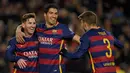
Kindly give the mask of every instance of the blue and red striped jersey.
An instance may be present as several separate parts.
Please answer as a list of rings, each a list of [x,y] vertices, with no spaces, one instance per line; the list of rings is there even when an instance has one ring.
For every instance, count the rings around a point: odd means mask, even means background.
[[[17,43],[16,38],[15,37],[10,40],[8,44],[8,46],[6,52],[6,59],[12,62],[14,62],[14,69],[13,73],[38,73],[38,42],[37,37],[38,36],[34,35],[33,36],[29,38],[27,37],[25,37],[25,43],[21,44],[22,43]],[[27,67],[22,69],[18,67],[20,66],[17,65],[17,62],[20,58],[21,60],[21,58],[26,60],[27,66]]]
[[[115,56],[114,58],[115,52],[115,46],[119,48],[123,48],[123,45],[116,39],[110,34],[111,33],[107,31],[104,29],[101,28],[97,29],[92,29],[87,32],[81,37],[80,41],[81,43],[78,50],[74,53],[68,53],[68,52],[63,50],[62,52],[64,56],[71,58],[80,58],[84,53],[89,52],[91,66],[93,71],[93,73],[116,73],[116,69],[114,59],[115,61]]]
[[[39,73],[65,73],[65,62],[63,58],[62,59],[61,55],[59,55],[60,50],[65,47],[64,42],[65,44],[64,40],[71,39],[73,38],[74,34],[73,32],[69,30],[68,26],[64,24],[60,24],[58,23],[57,25],[51,28],[48,28],[44,25],[46,24],[39,24],[36,29],[37,35],[38,35],[38,39],[40,43],[39,44]]]

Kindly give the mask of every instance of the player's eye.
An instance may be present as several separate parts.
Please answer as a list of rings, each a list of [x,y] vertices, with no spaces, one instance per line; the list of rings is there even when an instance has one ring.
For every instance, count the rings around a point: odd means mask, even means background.
[[[32,24],[32,22],[29,22],[29,24]]]
[[[58,12],[54,13],[57,15],[58,15]]]
[[[53,12],[49,12],[49,14],[53,14]]]
[[[33,24],[36,24],[36,22],[33,22]]]

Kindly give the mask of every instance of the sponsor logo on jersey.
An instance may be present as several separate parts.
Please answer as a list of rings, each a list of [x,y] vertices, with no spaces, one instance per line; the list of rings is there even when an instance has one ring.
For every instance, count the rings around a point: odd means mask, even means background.
[[[23,55],[29,58],[37,58],[38,56],[38,55],[37,51],[31,51],[27,52],[23,52]]]
[[[52,45],[53,43],[53,38],[43,37],[38,37],[38,39],[41,44],[45,44]]]
[[[53,35],[54,34],[57,34],[57,30],[52,30]]]

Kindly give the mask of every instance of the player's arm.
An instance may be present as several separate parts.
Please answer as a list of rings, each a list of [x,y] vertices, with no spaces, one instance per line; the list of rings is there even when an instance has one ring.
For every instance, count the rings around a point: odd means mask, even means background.
[[[16,47],[12,40],[10,40],[6,51],[5,58],[10,61],[13,62],[17,62],[21,57],[16,56],[15,53],[15,49]]]
[[[124,47],[124,46],[119,40],[115,38],[114,41],[114,46],[115,46],[119,49],[123,49]]]
[[[67,52],[67,50],[63,49],[61,50],[60,54],[68,58],[80,58],[87,50],[89,46],[89,41],[87,37],[83,36],[80,41],[81,41],[81,43],[78,50],[76,52],[72,53]]]
[[[75,34],[73,38],[73,40],[80,44],[80,36],[76,34]]]
[[[63,37],[66,39],[70,39],[75,41],[80,44],[80,36],[76,34],[71,30],[69,28],[66,24],[64,27],[63,25]]]
[[[12,62],[16,62],[20,68],[25,68],[27,65],[25,61],[27,61],[21,58],[23,57],[17,56],[15,55],[15,51],[16,47],[14,42],[11,40],[10,39],[6,52],[5,57],[8,61]]]
[[[16,30],[16,39],[18,43],[24,43],[25,41],[23,37],[25,36],[24,32],[22,32],[22,27],[23,26],[19,25]]]

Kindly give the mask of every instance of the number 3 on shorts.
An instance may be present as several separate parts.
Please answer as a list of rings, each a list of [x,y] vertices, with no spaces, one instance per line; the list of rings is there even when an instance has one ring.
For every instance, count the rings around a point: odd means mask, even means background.
[[[103,41],[104,44],[107,44],[107,49],[108,47],[109,52],[106,52],[106,57],[110,58],[112,55],[112,50],[110,46],[110,41],[106,38],[104,38]]]

